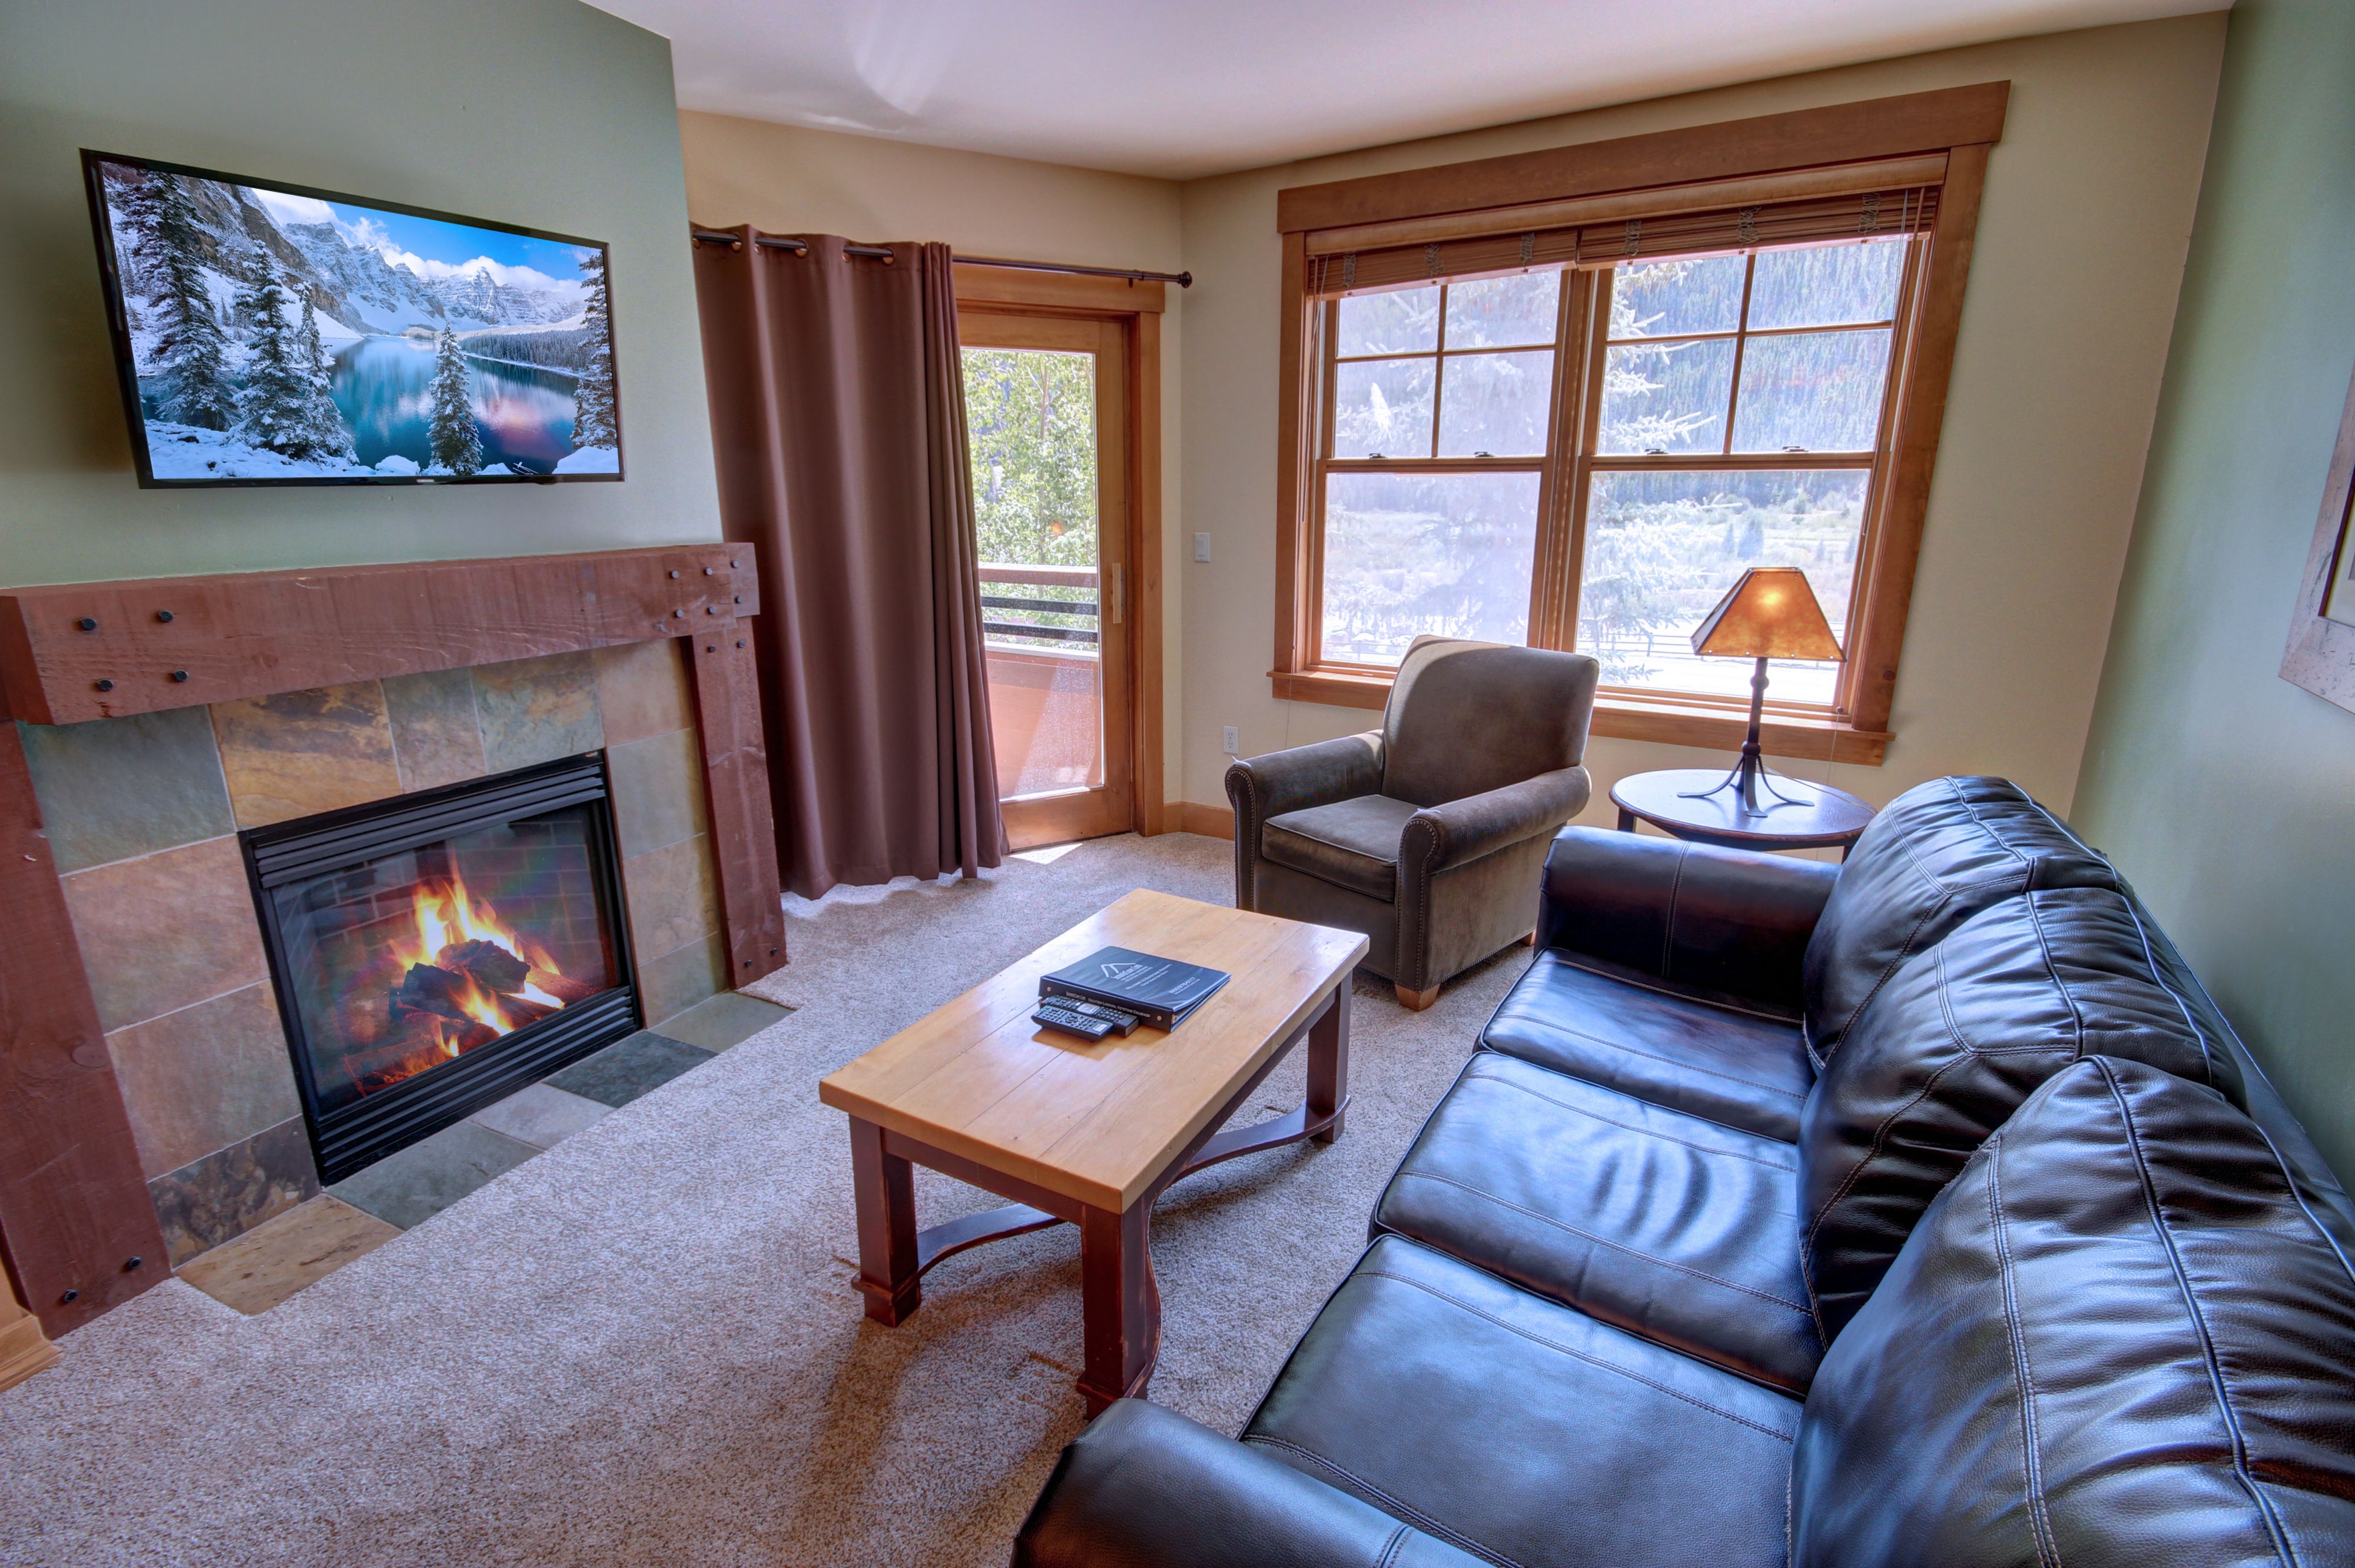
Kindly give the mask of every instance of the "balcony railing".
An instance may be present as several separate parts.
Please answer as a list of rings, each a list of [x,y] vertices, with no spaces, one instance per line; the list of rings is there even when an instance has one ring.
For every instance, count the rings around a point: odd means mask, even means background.
[[[1096,589],[1099,578],[1096,567],[983,563],[978,567],[986,641],[1001,643],[1019,639],[1073,645],[1072,652],[1093,651],[1100,642],[1100,606],[1095,597],[1078,598],[1077,593]],[[1001,587],[1040,588],[1071,591],[1075,597],[1063,598],[994,590]],[[1067,624],[1082,620],[1087,625]],[[1055,617],[1055,623],[1040,618]]]

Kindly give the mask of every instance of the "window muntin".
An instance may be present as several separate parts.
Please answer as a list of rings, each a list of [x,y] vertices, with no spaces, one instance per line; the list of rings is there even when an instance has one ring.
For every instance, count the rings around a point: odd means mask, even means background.
[[[1904,280],[1918,240],[1898,238],[1627,263],[1600,272],[1556,269],[1337,297],[1325,313],[1327,397],[1311,503],[1319,524],[1316,667],[1391,667],[1415,635],[1427,632],[1583,649],[1599,656],[1604,685],[1646,695],[1736,701],[1748,695],[1749,665],[1690,655],[1689,631],[1747,566],[1801,566],[1845,645],[1891,418],[1888,387]],[[1837,709],[1844,667],[1777,662],[1773,694],[1776,707]]]

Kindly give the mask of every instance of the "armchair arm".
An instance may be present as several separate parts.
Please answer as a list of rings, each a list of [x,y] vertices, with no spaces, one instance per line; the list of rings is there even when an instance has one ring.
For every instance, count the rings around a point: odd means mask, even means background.
[[[1381,732],[1375,731],[1234,761],[1225,774],[1225,788],[1233,811],[1238,907],[1255,908],[1255,875],[1262,826],[1272,816],[1381,791],[1384,753]]]
[[[1584,768],[1573,767],[1535,776],[1507,787],[1421,809],[1409,821],[1401,837],[1401,864],[1413,874],[1432,874],[1476,860],[1506,846],[1558,829],[1586,804],[1592,787]]]
[[[1412,1529],[1354,1497],[1159,1406],[1134,1399],[1116,1402],[1065,1449],[1016,1541],[1013,1568],[1483,1568],[1478,1559]]]
[[[1539,947],[1562,949],[1678,983],[1796,1009],[1802,1004],[1801,967],[1806,948],[1840,869],[1833,864],[1620,832],[1570,827],[1558,833],[1546,862],[1538,929]]]

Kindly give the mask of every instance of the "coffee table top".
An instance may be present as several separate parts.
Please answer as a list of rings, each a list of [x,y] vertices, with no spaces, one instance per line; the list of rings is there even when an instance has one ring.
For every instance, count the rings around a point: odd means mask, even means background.
[[[824,1104],[1100,1209],[1124,1210],[1167,1169],[1252,1075],[1316,1013],[1369,949],[1365,936],[1137,889],[820,1081]],[[1032,1024],[1039,977],[1110,945],[1228,970],[1233,979],[1172,1033],[1148,1027],[1092,1044]]]

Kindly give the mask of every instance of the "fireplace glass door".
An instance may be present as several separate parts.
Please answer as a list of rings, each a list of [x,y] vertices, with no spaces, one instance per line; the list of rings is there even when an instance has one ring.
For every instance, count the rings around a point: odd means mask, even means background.
[[[637,1026],[602,768],[594,758],[579,759],[245,835],[284,1020],[325,1181],[440,1128]]]

